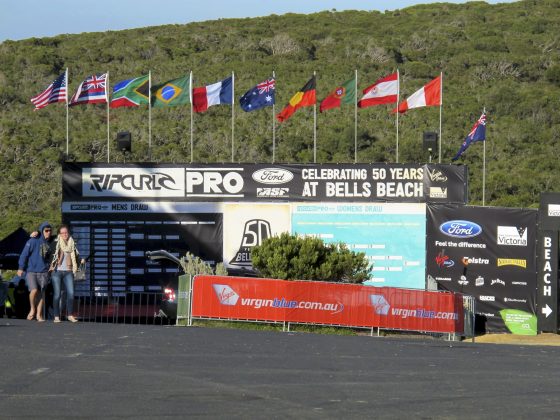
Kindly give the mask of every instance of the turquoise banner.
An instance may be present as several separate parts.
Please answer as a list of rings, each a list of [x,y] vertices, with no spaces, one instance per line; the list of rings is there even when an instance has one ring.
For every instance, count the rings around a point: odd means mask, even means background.
[[[426,225],[425,204],[404,204],[380,203],[363,205],[358,203],[350,204],[323,203],[318,205],[302,204],[294,204],[292,208],[292,233],[302,235],[310,235],[318,237],[328,243],[343,242],[354,252],[364,252],[373,266],[371,273],[372,278],[364,284],[372,285],[423,289],[425,285],[425,245]]]

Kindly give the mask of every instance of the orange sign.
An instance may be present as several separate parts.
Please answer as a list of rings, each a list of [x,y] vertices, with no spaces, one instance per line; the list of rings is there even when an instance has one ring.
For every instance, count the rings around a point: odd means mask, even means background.
[[[461,295],[448,292],[440,292],[334,283],[303,281],[291,281],[219,276],[196,276],[193,285],[192,317],[196,317],[284,322],[292,322],[362,327],[377,327],[402,330],[453,333],[463,333],[463,305]]]

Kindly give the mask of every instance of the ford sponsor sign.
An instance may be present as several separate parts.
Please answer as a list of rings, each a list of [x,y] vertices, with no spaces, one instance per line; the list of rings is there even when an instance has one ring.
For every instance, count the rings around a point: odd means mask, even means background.
[[[469,238],[474,237],[478,235],[482,232],[482,228],[477,224],[473,222],[462,220],[453,220],[444,223],[440,225],[440,231],[444,234],[451,237],[460,238]]]
[[[290,171],[284,169],[278,168],[264,168],[253,172],[252,177],[256,182],[263,184],[273,185],[282,184],[286,183],[292,180],[294,176]]]

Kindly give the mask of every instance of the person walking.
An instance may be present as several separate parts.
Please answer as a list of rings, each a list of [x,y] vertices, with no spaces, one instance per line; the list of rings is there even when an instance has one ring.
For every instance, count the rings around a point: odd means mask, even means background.
[[[67,225],[61,225],[58,230],[58,234],[50,268],[51,274],[51,280],[54,292],[53,299],[54,322],[57,323],[61,322],[60,312],[61,290],[62,283],[64,283],[64,287],[66,294],[66,306],[67,320],[71,322],[78,322],[73,313],[74,289],[74,274],[78,269],[78,263],[79,253],[75,243],[71,236]],[[80,264],[85,264],[85,259],[81,259]]]
[[[17,274],[20,278],[25,270],[27,273],[26,277],[30,293],[29,297],[30,307],[30,311],[27,317],[28,321],[36,318],[38,322],[44,322],[45,320],[43,312],[45,296],[45,289],[48,283],[48,278],[49,264],[51,260],[50,244],[52,241],[52,227],[49,222],[43,222],[39,228],[40,234],[35,237],[31,237],[27,242],[20,256]]]

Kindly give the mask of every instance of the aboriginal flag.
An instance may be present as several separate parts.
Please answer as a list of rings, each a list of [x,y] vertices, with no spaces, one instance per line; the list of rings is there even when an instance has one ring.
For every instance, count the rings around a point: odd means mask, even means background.
[[[314,105],[316,104],[316,79],[314,75],[295,95],[293,95],[289,102],[280,113],[275,116],[279,122],[283,122],[292,116],[298,108]]]

